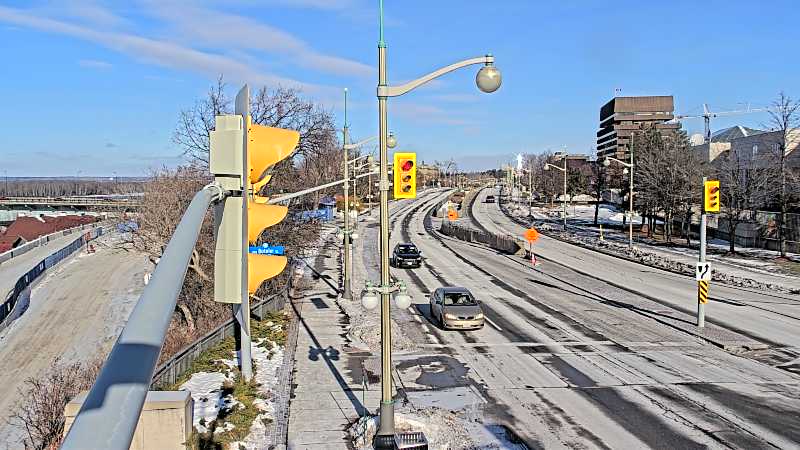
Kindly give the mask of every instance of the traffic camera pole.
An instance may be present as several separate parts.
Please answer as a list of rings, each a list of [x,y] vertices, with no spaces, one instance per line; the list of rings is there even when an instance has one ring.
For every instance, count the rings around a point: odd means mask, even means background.
[[[700,245],[699,262],[703,264],[706,260],[706,245],[707,234],[706,230],[707,226],[707,216],[704,205],[704,199],[701,199],[701,203],[702,209],[701,213],[700,236]],[[698,282],[698,296],[697,319],[697,326],[703,329],[705,321],[705,304],[700,299],[701,282]],[[704,187],[708,177],[703,177],[703,185]],[[705,188],[704,190],[704,196],[705,194]]]

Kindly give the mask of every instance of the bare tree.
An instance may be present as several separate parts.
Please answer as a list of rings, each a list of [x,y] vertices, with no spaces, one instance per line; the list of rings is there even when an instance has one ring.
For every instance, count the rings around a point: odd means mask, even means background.
[[[685,212],[696,201],[700,175],[703,166],[697,154],[689,149],[689,143],[686,134],[681,131],[674,135],[662,135],[660,131],[654,128],[647,128],[641,133],[637,133],[634,138],[637,155],[634,174],[639,207],[653,214],[662,213],[664,220],[664,232],[666,240],[670,243],[673,233],[673,225],[676,214]]]
[[[779,243],[779,250],[781,257],[786,257],[786,220],[787,206],[789,199],[789,187],[795,184],[787,167],[786,160],[789,153],[800,144],[800,129],[800,101],[794,100],[783,92],[780,92],[777,99],[773,102],[769,112],[770,118],[767,126],[778,132],[776,140],[772,145],[773,157],[777,165],[776,177],[778,181],[775,194],[780,208],[777,236]]]
[[[300,134],[299,149],[296,156],[303,157],[314,153],[336,141],[335,128],[332,115],[313,102],[301,98],[299,90],[283,88],[269,89],[263,86],[251,98],[250,112],[253,124],[297,130]],[[173,135],[173,141],[184,149],[184,154],[195,164],[207,168],[209,159],[209,132],[214,129],[216,115],[232,113],[232,101],[226,94],[226,86],[221,75],[215,85],[211,87],[206,98],[196,102],[194,106],[181,113],[178,125]]]
[[[774,169],[765,165],[756,165],[751,157],[743,154],[735,149],[731,149],[726,155],[720,157],[716,172],[720,183],[722,211],[721,216],[727,221],[727,232],[729,236],[729,254],[735,254],[735,243],[736,229],[740,224],[750,222],[752,212],[767,201],[770,194],[768,190],[770,181],[774,176]]]
[[[42,376],[27,378],[18,393],[21,400],[13,407],[9,420],[10,425],[20,430],[23,437],[21,444],[27,449],[45,450],[56,449],[61,444],[65,421],[64,410],[67,403],[81,392],[90,388],[99,373],[103,361],[98,358],[88,362],[67,364],[56,358]]]

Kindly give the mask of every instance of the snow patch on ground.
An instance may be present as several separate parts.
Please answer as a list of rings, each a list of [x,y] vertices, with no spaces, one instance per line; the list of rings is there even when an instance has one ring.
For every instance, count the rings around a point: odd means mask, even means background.
[[[471,416],[468,411],[452,411],[430,407],[395,414],[395,428],[397,433],[414,432],[422,432],[427,440],[429,450],[450,450],[497,449],[528,450],[525,445],[517,442],[516,438],[503,426],[491,424],[485,424]],[[354,448],[358,450],[371,450],[373,441],[379,427],[379,418],[374,415],[360,418],[349,430]]]
[[[234,380],[225,374],[217,372],[200,372],[192,374],[188,381],[180,386],[180,390],[187,390],[190,392],[194,402],[193,417],[193,425],[198,432],[203,433],[208,431],[207,425],[214,421],[217,417],[221,409],[229,408],[235,400],[229,395],[222,397],[222,389],[225,382],[231,382]]]
[[[277,385],[279,371],[283,362],[284,354],[283,348],[273,343],[261,340],[253,347],[252,356],[256,371],[255,380],[258,385],[258,391],[264,398],[255,399],[254,405],[260,412],[253,422],[247,435],[244,440],[232,443],[230,448],[252,450],[266,450],[269,444],[266,440],[268,425],[275,420],[275,404],[273,388]]]

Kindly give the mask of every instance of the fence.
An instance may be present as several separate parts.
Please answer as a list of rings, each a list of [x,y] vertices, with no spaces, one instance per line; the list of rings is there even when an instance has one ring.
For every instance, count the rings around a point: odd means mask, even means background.
[[[38,281],[41,276],[44,272],[69,256],[77,250],[81,248],[88,242],[103,234],[103,227],[98,227],[82,235],[69,244],[45,258],[30,270],[18,279],[9,297],[0,306],[0,331],[6,327],[26,310],[29,303],[30,291],[34,283]]]
[[[193,361],[198,358],[201,353],[228,337],[235,336],[238,326],[235,318],[231,319],[184,348],[159,366],[154,373],[150,388],[156,390],[174,384],[184,372],[190,368]],[[251,314],[261,319],[269,312],[281,311],[286,303],[289,292],[289,283],[281,292],[251,304]]]
[[[518,242],[514,237],[506,235],[500,235],[463,226],[455,225],[446,220],[443,220],[440,230],[443,234],[454,237],[467,242],[476,242],[484,244],[496,250],[511,254],[518,252],[521,248]]]

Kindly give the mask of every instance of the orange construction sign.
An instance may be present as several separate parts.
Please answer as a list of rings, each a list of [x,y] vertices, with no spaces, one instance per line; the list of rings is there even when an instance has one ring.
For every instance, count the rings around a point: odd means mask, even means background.
[[[532,243],[539,239],[539,235],[538,231],[533,228],[529,228],[531,229],[526,230],[524,234],[525,239],[529,242]]]
[[[452,210],[449,210],[447,216],[449,220],[454,220],[458,219],[458,213],[454,210],[450,209]]]

